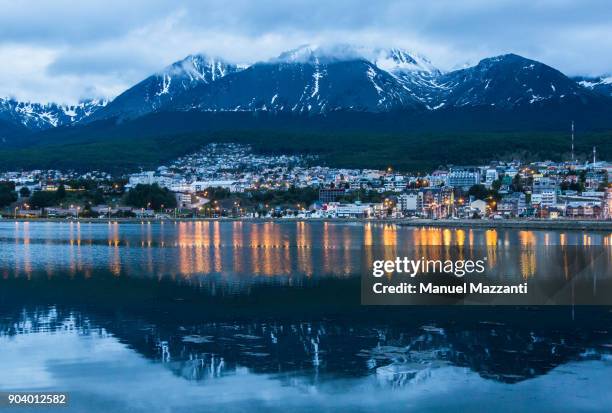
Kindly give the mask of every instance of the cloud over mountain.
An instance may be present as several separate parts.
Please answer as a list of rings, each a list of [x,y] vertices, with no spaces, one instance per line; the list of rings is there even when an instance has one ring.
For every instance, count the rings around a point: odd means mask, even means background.
[[[612,55],[601,52],[612,48],[611,10],[607,1],[564,2],[549,0],[534,2],[469,0],[460,2],[445,0],[433,2],[422,0],[413,1],[385,0],[370,2],[341,0],[333,2],[303,1],[285,2],[266,0],[256,2],[186,1],[95,1],[76,4],[67,0],[37,4],[35,14],[26,3],[0,0],[0,60],[9,63],[0,66],[0,96],[14,96],[20,100],[71,103],[90,97],[114,97],[165,65],[197,51],[223,56],[233,63],[249,63],[269,59],[299,44],[343,41],[353,44],[399,47],[427,54],[437,67],[447,70],[467,62],[474,64],[483,58],[513,52],[545,62],[567,74],[594,76],[609,72],[612,65]]]

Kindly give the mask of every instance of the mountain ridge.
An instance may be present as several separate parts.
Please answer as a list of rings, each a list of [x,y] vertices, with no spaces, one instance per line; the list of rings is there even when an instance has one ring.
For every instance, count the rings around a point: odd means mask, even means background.
[[[444,108],[491,106],[501,110],[515,110],[546,105],[558,105],[579,110],[589,107],[608,106],[612,101],[612,89],[609,94],[606,88],[612,85],[612,78],[571,78],[543,63],[510,53],[483,59],[474,66],[446,72],[440,70],[423,56],[397,48],[374,48],[341,44],[330,46],[305,45],[283,53],[274,58],[247,66],[241,66],[204,54],[189,55],[139,82],[109,102],[87,101],[70,107],[52,104],[25,103],[0,98],[0,139],[69,125],[76,126],[105,119],[113,119],[120,122],[160,111],[247,112],[269,111],[321,115],[338,111],[373,112],[422,112],[440,110]]]
[[[91,99],[83,100],[76,104],[72,105],[65,105],[53,103],[42,103],[18,101],[12,98],[0,98],[0,119],[9,120],[13,120],[20,123],[27,128],[34,129],[44,129],[61,126],[78,122],[91,115],[106,105],[109,101],[98,99]]]
[[[444,73],[422,56],[396,48],[370,48],[340,44],[332,46],[317,46],[305,45],[282,53],[275,58],[253,64],[245,69],[232,71],[227,78],[221,77],[216,81],[200,83],[191,88],[181,90],[154,110],[247,111],[294,111],[302,113],[321,114],[341,110],[374,112],[414,110],[434,110],[450,106],[473,106],[490,105],[505,109],[526,105],[539,104],[566,99],[569,104],[599,102],[598,95],[550,66],[515,54],[507,54],[483,59],[474,66]],[[100,119],[109,110],[100,112],[93,119]]]
[[[221,59],[212,57],[202,54],[194,54],[170,65],[133,86],[118,96],[106,107],[87,121],[112,117],[128,118],[141,116],[159,109],[173,100],[175,95],[194,88],[201,84],[208,84],[226,75],[240,70],[239,66],[228,63]]]

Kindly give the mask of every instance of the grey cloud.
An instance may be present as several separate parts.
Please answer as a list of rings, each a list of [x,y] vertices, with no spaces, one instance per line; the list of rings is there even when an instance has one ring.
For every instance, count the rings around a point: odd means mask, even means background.
[[[152,1],[132,0],[127,1],[113,0],[79,2],[68,0],[58,0],[46,2],[0,0],[0,42],[26,42],[36,44],[50,44],[54,45],[63,44],[71,45],[119,36],[131,30],[135,29],[156,18],[172,11],[176,7],[170,2],[161,3]]]
[[[139,53],[139,51],[130,51],[122,50],[116,51],[102,50],[80,50],[72,53],[68,53],[62,54],[47,67],[47,73],[52,76],[61,75],[79,75],[83,74],[100,75],[112,75],[124,77],[128,77],[133,73],[141,73],[158,69],[160,62],[156,61],[146,54]]]
[[[36,97],[64,100],[95,90],[114,93],[190,53],[205,52],[243,63],[274,57],[283,51],[307,43],[360,43],[370,46],[398,46],[421,52],[444,70],[491,55],[512,52],[542,61],[570,74],[598,74],[612,71],[612,19],[612,6],[605,0],[587,0],[579,2],[568,0],[436,0],[379,0],[375,1],[327,0],[211,0],[205,1],[105,0],[78,2],[67,0],[44,2],[0,0],[0,59],[27,56],[45,67],[23,72],[24,64],[0,66],[0,95]],[[64,93],[56,85],[45,90],[45,84],[57,85],[60,80],[67,85]],[[30,79],[38,88],[28,87]]]

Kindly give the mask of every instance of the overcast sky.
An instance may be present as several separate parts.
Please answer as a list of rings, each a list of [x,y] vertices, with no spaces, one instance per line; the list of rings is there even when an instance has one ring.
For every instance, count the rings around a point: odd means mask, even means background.
[[[150,74],[191,53],[201,52],[222,57],[238,63],[247,63],[276,56],[281,52],[303,44],[352,43],[370,46],[396,46],[416,51],[430,58],[435,65],[444,70],[475,63],[483,57],[512,52],[544,62],[570,75],[594,75],[612,72],[612,6],[609,0],[422,0],[379,0],[359,1],[337,0],[196,0],[192,1],[118,0],[78,0],[28,1],[0,0],[0,96],[12,96],[22,100],[72,102],[87,97],[112,97]]]

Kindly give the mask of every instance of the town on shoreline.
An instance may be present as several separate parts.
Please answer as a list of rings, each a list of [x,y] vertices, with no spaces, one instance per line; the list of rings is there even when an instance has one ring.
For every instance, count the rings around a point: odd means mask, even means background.
[[[520,225],[531,227],[558,221],[553,227],[609,228],[605,223],[612,221],[612,186],[608,180],[612,170],[612,163],[597,160],[595,147],[590,160],[523,162],[497,160],[485,165],[467,166],[448,165],[426,173],[404,173],[388,168],[384,170],[337,168],[317,165],[315,156],[255,154],[249,146],[234,144],[210,144],[201,150],[153,170],[118,176],[98,171],[83,172],[47,170],[0,172],[0,214],[4,219],[23,220],[51,220],[72,219],[93,221],[228,219],[375,220],[412,225],[479,226],[505,226]]]

